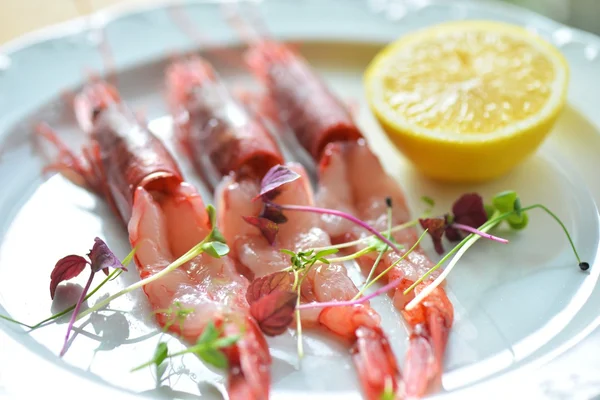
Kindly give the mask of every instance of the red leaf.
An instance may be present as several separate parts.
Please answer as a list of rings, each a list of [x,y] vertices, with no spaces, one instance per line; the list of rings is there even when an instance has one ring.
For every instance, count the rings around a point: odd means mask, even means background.
[[[474,228],[478,228],[487,221],[487,214],[484,206],[482,197],[476,193],[468,193],[461,196],[453,205],[452,211],[453,213],[453,222],[473,227]],[[446,237],[452,241],[460,241],[465,235],[465,233],[450,226],[446,230]]]
[[[468,193],[460,197],[454,204],[452,210],[454,217],[454,222],[460,223],[466,225],[476,228],[484,224],[487,220],[487,213],[486,213],[482,197],[476,193]]]
[[[445,217],[440,217],[436,218],[419,219],[420,224],[423,229],[427,229],[428,234],[430,235],[434,244],[435,251],[442,255],[444,251],[442,243],[442,238],[446,229],[447,225],[447,221]]]
[[[283,213],[281,207],[273,203],[264,203],[263,209],[260,214],[259,217],[267,219],[277,224],[281,224],[287,222],[287,217]]]
[[[50,293],[53,300],[55,293],[57,287],[61,282],[72,279],[80,274],[86,266],[87,262],[85,258],[75,255],[69,255],[59,260],[56,264],[51,274]]]
[[[261,217],[243,216],[244,221],[258,228],[271,246],[274,242],[278,231],[278,225],[272,221]]]
[[[276,336],[283,333],[292,322],[297,300],[297,294],[289,291],[276,290],[265,296],[251,304],[250,310],[251,314],[256,320],[259,326],[264,333],[269,336]]]
[[[291,291],[294,280],[293,274],[290,272],[279,271],[253,280],[247,289],[246,298],[249,304],[251,305],[255,302],[277,290],[284,291]]]

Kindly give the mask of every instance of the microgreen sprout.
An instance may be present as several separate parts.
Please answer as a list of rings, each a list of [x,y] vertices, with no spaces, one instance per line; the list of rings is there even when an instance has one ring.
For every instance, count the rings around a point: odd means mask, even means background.
[[[454,256],[451,261],[441,274],[432,282],[423,289],[412,301],[407,304],[406,309],[411,310],[430,294],[441,284],[468,249],[479,239],[487,234],[487,232],[505,221],[513,230],[522,230],[528,225],[528,216],[527,211],[535,209],[541,209],[553,218],[560,226],[567,238],[580,268],[585,271],[589,268],[589,264],[581,260],[574,243],[566,227],[559,217],[545,206],[541,204],[536,204],[522,208],[520,199],[515,191],[507,191],[498,194],[493,198],[492,205],[487,207],[486,215],[492,215],[482,224],[476,229],[478,233],[472,233],[464,238],[435,265],[403,292],[407,294],[448,261],[450,257]]]
[[[296,271],[300,271],[304,270],[313,266],[318,262],[320,263],[329,264],[331,260],[325,259],[326,256],[334,254],[339,251],[336,249],[328,249],[317,251],[313,250],[301,251],[297,253],[290,250],[284,249],[280,249],[281,252],[290,256],[290,261],[292,265],[289,268],[289,270]]]
[[[375,278],[363,286],[353,299],[357,299],[362,296],[364,292],[370,288],[373,284],[377,282],[385,276],[398,264],[408,256],[411,252],[415,250],[420,243],[427,234],[427,228],[420,236],[414,244],[399,258],[391,264]]]
[[[79,314],[76,319],[80,319],[105,306],[115,299],[142,287],[167,275],[174,270],[185,264],[201,254],[206,253],[216,258],[222,257],[228,254],[229,249],[225,242],[223,235],[219,232],[215,222],[215,211],[213,205],[208,205],[206,209],[211,222],[211,230],[207,236],[200,242],[193,247],[188,251],[159,272],[133,284],[127,287],[99,302],[92,307]]]
[[[190,353],[195,355],[205,363],[220,369],[226,369],[228,365],[227,357],[222,350],[235,344],[242,336],[238,335],[223,336],[223,330],[215,326],[211,321],[205,328],[195,344],[184,350],[175,353],[169,354],[166,342],[159,342],[155,351],[153,358],[149,361],[133,369],[132,372],[140,370],[149,366],[155,365],[158,371],[159,367],[164,361]]]
[[[306,212],[319,214],[336,216],[347,220],[363,228],[375,236],[390,247],[394,251],[398,254],[402,254],[401,251],[397,245],[374,228],[367,223],[352,215],[338,210],[310,206],[296,205],[291,205],[285,204],[287,205],[275,205],[282,210],[301,212]]]
[[[244,217],[245,221],[259,228],[269,243],[273,244],[277,233],[277,230],[273,224],[268,224],[266,220],[270,221],[275,224],[283,223],[287,220],[283,214],[283,211],[307,212],[319,214],[336,216],[347,220],[365,229],[385,243],[398,254],[401,254],[400,249],[390,240],[367,223],[352,215],[338,210],[310,206],[285,204],[285,205],[276,204],[272,201],[280,194],[281,187],[294,181],[300,178],[300,175],[285,165],[276,165],[269,170],[261,182],[261,190],[255,200],[259,198],[263,200],[263,209],[261,213],[258,217]]]
[[[70,334],[73,328],[79,310],[84,301],[93,281],[95,274],[100,271],[104,271],[108,276],[108,268],[127,270],[108,247],[105,242],[99,238],[95,238],[93,247],[87,254],[89,261],[83,257],[76,255],[69,255],[59,260],[56,264],[51,274],[50,293],[53,299],[57,288],[62,281],[69,280],[79,275],[85,268],[88,264],[90,267],[90,275],[74,308],[73,313],[68,325],[63,346],[60,353],[61,358],[65,354],[68,349]]]
[[[389,248],[387,244],[380,242],[377,237],[371,237],[370,243],[371,241],[370,247],[375,245],[375,248],[378,254],[374,263],[366,279],[364,286],[367,286],[370,282],[372,277],[385,253]],[[387,213],[388,229],[386,237],[390,240],[394,241],[399,247],[401,247],[393,238],[391,235],[392,231],[392,209],[392,201],[390,197],[386,198]],[[377,243],[373,244],[374,239]],[[379,245],[383,243],[383,246]]]
[[[334,254],[339,250],[335,249],[328,249],[317,251],[311,250],[294,253],[292,250],[282,249],[281,252],[290,256],[291,267],[290,268],[294,275],[294,280],[292,288],[292,291],[296,291],[296,317],[298,341],[297,344],[297,350],[299,358],[302,359],[304,354],[303,350],[301,317],[299,308],[301,300],[301,286],[304,279],[308,274],[311,268],[317,263],[330,264],[331,260],[324,258],[328,255]],[[302,271],[302,277],[299,276]]]
[[[342,249],[362,244],[367,243],[371,245],[378,243],[380,246],[385,244],[374,235],[368,235],[355,240],[339,243],[334,245],[319,247],[312,249],[316,251],[327,249]],[[386,235],[389,233],[396,233],[419,225],[419,219],[415,219],[395,226],[388,231],[380,232],[382,235]],[[390,240],[394,240],[392,237]]]
[[[300,311],[301,293],[301,286],[302,285],[298,284],[296,289],[297,293],[296,302],[296,310],[297,336],[297,353],[300,360],[303,358],[304,354],[303,348],[302,331],[302,327]]]
[[[155,365],[157,377],[159,380],[162,376],[165,369],[164,367],[166,359],[169,357],[168,352],[168,346],[166,342],[159,342],[156,348],[152,359],[146,363],[143,364],[131,370],[131,372],[134,372],[150,366]]]
[[[30,329],[30,330],[34,330],[44,326],[49,323],[68,314],[76,308],[76,303],[60,312],[53,315],[33,325],[29,325],[25,323],[18,321],[4,315],[0,315],[0,319],[3,319],[20,325]],[[108,282],[114,280],[124,271],[120,269],[116,269],[107,276],[96,288],[92,290],[84,297],[83,302],[87,301],[91,297],[103,286]],[[136,249],[135,248],[122,260],[122,265],[128,265],[131,261],[134,255]]]
[[[179,301],[175,301],[172,306],[167,309],[163,309],[155,310],[153,314],[161,314],[165,317],[166,321],[163,328],[163,331],[168,331],[176,322],[179,326],[179,330],[182,331],[183,329],[183,325],[188,316],[194,312],[194,308],[185,308]]]
[[[464,235],[461,232],[473,233],[488,239],[503,243],[509,243],[506,239],[500,238],[477,230],[477,227],[484,223],[489,218],[481,196],[475,193],[468,193],[461,196],[454,204],[452,208],[452,214],[448,214],[434,218],[420,218],[419,223],[423,229],[428,229],[434,245],[435,250],[439,254],[444,254],[444,249],[442,243],[444,235],[451,241],[458,241],[462,240]]]

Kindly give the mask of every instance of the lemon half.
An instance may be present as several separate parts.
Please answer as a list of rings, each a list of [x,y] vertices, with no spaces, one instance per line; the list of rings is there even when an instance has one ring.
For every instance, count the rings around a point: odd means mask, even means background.
[[[365,84],[368,101],[372,110],[388,135],[419,170],[432,178],[445,181],[476,182],[492,179],[508,172],[536,150],[551,129],[566,101],[569,73],[567,61],[557,49],[537,35],[518,26],[488,21],[459,21],[432,26],[405,36],[385,48],[372,60],[365,73]]]

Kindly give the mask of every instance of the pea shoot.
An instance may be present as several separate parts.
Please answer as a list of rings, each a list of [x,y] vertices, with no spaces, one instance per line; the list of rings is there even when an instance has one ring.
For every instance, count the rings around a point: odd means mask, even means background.
[[[196,343],[184,350],[169,354],[167,343],[160,341],[157,346],[153,358],[147,362],[133,369],[132,372],[154,365],[157,370],[157,375],[165,361],[174,358],[182,356],[186,354],[194,354],[205,363],[220,369],[226,369],[228,365],[227,357],[222,350],[233,345],[241,338],[241,335],[224,336],[223,328],[217,328],[213,322],[209,322],[203,330]]]

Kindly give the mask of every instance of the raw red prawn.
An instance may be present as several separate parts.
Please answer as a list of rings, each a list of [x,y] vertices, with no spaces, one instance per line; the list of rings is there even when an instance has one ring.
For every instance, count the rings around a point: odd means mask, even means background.
[[[269,97],[276,107],[280,120],[285,121],[301,143],[319,165],[319,188],[317,202],[319,206],[345,211],[367,222],[381,232],[387,229],[387,210],[386,197],[391,198],[393,207],[393,226],[409,220],[409,211],[402,191],[398,184],[386,174],[379,161],[369,149],[356,126],[350,119],[347,111],[312,70],[306,61],[281,44],[265,39],[259,39],[250,44],[248,55],[249,65],[254,72],[264,83]],[[407,299],[402,292],[433,265],[424,252],[418,247],[385,276],[390,281],[404,277],[404,284],[394,291],[394,304],[403,314],[411,332],[411,339],[405,367],[411,373],[405,374],[405,387],[407,396],[422,396],[431,384],[439,383],[442,371],[441,367],[450,328],[453,321],[453,308],[443,289],[436,290],[434,297],[440,301],[432,301],[433,295],[421,304],[421,313],[403,311]],[[335,243],[367,236],[367,232],[338,217],[324,216],[321,224]],[[416,241],[417,235],[415,229],[405,229],[394,234],[394,238],[408,250]],[[401,256],[389,251],[380,262],[376,273],[383,271]],[[364,271],[371,270],[377,254],[368,254],[358,260]]]
[[[327,146],[319,167],[319,189],[317,202],[321,207],[342,209],[362,219],[383,233],[388,227],[386,196],[392,200],[392,225],[396,226],[408,222],[410,215],[403,192],[393,178],[387,175],[377,158],[362,140],[358,142],[334,143]],[[453,320],[453,307],[443,288],[439,287],[416,308],[408,312],[404,308],[415,292],[405,296],[403,292],[434,265],[419,245],[409,255],[393,267],[385,276],[389,282],[404,276],[402,283],[393,293],[393,303],[402,314],[410,332],[410,342],[403,370],[406,395],[410,397],[423,396],[427,391],[440,385],[445,350]],[[346,241],[368,236],[367,232],[336,217],[322,218],[322,226],[336,241]],[[409,250],[416,243],[418,236],[415,228],[407,228],[392,234],[393,238]],[[391,251],[383,255],[374,274],[379,274],[397,261],[400,255]],[[377,258],[377,253],[368,253],[357,260],[365,273],[371,269]],[[419,291],[435,277],[434,273],[430,278],[415,289]],[[347,250],[357,251],[366,245],[362,243]]]
[[[242,217],[259,215],[261,204],[252,200],[260,191],[260,180],[270,168],[283,162],[283,157],[277,146],[259,120],[251,121],[239,104],[230,94],[207,62],[195,58],[171,65],[167,73],[167,84],[172,110],[186,113],[196,117],[183,119],[178,128],[183,142],[203,175],[207,175],[206,149],[197,144],[210,140],[226,143],[207,158],[221,175],[231,174],[223,179],[216,191],[219,225],[241,270],[250,277],[261,277],[280,272],[289,266],[289,258],[278,250],[283,248],[298,251],[331,244],[328,235],[318,227],[319,217],[312,215],[290,215],[289,221],[280,227],[277,246],[271,246],[256,228],[243,221]],[[399,372],[387,340],[379,325],[379,316],[367,304],[353,307],[302,310],[301,317],[305,326],[324,325],[338,335],[349,339],[354,343],[353,354],[366,395],[370,399],[379,398],[388,383],[396,388]],[[350,300],[358,292],[343,265],[324,265],[311,269],[301,287],[302,302],[341,300]],[[309,204],[314,203],[312,190],[303,168],[295,165],[302,178],[284,191],[278,199],[290,203],[299,202]],[[222,110],[235,109],[243,123],[239,123]]]
[[[168,100],[177,135],[198,170],[212,184],[219,178],[233,170],[240,174],[262,177],[272,166],[282,163],[283,158],[269,132],[226,88],[211,65],[200,57],[195,56],[172,63],[168,68],[166,73]]]
[[[281,253],[279,249],[288,249],[296,252],[312,248],[331,245],[329,237],[319,226],[319,216],[308,213],[289,213],[287,222],[280,227],[275,246],[270,245],[257,229],[243,221],[242,216],[257,216],[261,210],[260,202],[251,202],[260,191],[259,181],[246,179],[238,180],[233,176],[228,176],[220,185],[217,192],[220,225],[235,258],[256,277],[268,276],[289,267],[289,256]],[[351,340],[353,357],[366,398],[378,400],[389,383],[396,390],[400,373],[387,339],[380,326],[380,316],[366,303],[350,307],[335,307],[311,309],[300,311],[304,327],[323,325],[336,334]],[[346,268],[341,264],[315,266],[309,271],[301,287],[301,299],[302,303],[351,300],[357,294],[358,290],[347,274]],[[312,190],[304,168],[294,163],[292,167],[302,178],[287,185],[275,201],[281,204],[314,204]],[[290,275],[290,285],[293,280]]]
[[[177,165],[162,143],[139,121],[120,99],[116,89],[101,81],[88,84],[75,99],[75,109],[80,126],[89,136],[89,144],[85,147],[81,158],[71,154],[48,126],[41,127],[38,132],[58,146],[60,151],[57,161],[50,167],[61,172],[70,171],[66,176],[106,198],[127,226],[131,245],[137,247],[135,261],[142,278],[157,273],[198,243],[210,232],[210,223],[202,200],[194,188],[185,182]],[[224,351],[229,359],[228,390],[231,399],[267,399],[269,395],[271,358],[263,335],[250,315],[245,297],[248,281],[236,271],[234,263],[227,257],[218,259],[202,254],[180,268],[143,287],[153,310],[170,309],[177,301],[182,307],[194,309],[181,325],[171,320],[172,316],[156,313],[159,324],[182,336],[188,342],[195,343],[208,323],[212,322],[227,334],[242,334],[242,338]]]

